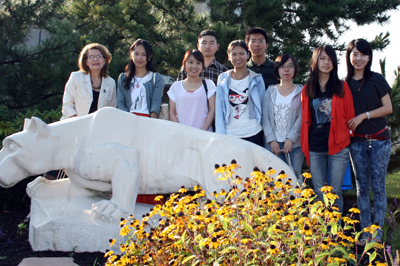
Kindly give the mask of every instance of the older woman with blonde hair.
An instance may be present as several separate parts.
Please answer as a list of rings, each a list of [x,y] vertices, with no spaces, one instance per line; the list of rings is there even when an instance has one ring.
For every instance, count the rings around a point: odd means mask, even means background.
[[[110,53],[106,47],[97,43],[92,43],[85,46],[82,50],[80,54],[78,63],[80,71],[72,72],[68,81],[66,84],[63,97],[62,112],[63,116],[62,119],[73,117],[86,115],[106,106],[116,107],[116,85],[115,80],[108,76],[108,66],[112,57]]]

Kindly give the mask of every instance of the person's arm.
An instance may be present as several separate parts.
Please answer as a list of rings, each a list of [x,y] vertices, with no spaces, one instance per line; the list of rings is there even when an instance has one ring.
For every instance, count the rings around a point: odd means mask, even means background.
[[[377,118],[385,116],[391,114],[393,110],[391,100],[389,94],[387,93],[386,95],[381,98],[382,106],[369,112],[369,115],[370,119],[375,118]],[[366,112],[360,114],[349,121],[348,121],[350,129],[354,132],[357,127],[364,119],[368,119],[368,116]]]
[[[77,116],[77,112],[75,108],[75,95],[77,87],[76,81],[76,76],[74,76],[74,71],[70,76],[65,86],[65,88],[63,98],[62,109],[62,113],[65,118],[75,117]]]
[[[285,143],[283,150],[285,153],[291,152],[294,143],[295,143],[300,139],[302,122],[302,114],[301,105],[300,103],[298,108],[299,108],[297,116],[293,125],[287,136],[287,140]],[[289,141],[290,139],[290,143]]]
[[[208,99],[208,109],[209,109],[207,117],[204,124],[202,128],[202,130],[206,130],[207,131],[210,127],[213,121],[214,121],[215,115],[215,93],[209,98]]]
[[[224,88],[221,83],[223,82],[221,82],[226,74],[226,72],[220,74],[218,80],[216,89],[215,100],[215,132],[218,133],[222,134],[226,134],[225,127],[225,121],[223,111],[223,106]]]
[[[125,89],[123,84],[126,77],[126,75],[125,73],[121,73],[118,79],[117,86],[117,99],[116,97],[117,103],[117,108],[123,111],[128,111],[129,113],[129,109],[126,105]]]
[[[176,103],[174,102],[170,99],[169,102],[169,112],[170,120],[175,122],[179,123],[179,121],[177,115],[176,107]]]
[[[270,120],[270,110],[269,106],[272,104],[270,91],[267,91],[264,96],[263,98],[262,107],[262,124],[264,135],[265,135],[266,145],[270,145],[272,153],[276,154],[277,156],[281,152],[280,149],[278,142],[276,141],[276,137],[273,128],[272,124]],[[273,91],[273,88],[268,89]]]
[[[116,92],[116,84],[114,79],[110,78],[111,81],[110,81],[112,85],[111,88],[112,92],[111,90],[111,95],[110,106],[113,107],[117,107]]]
[[[150,116],[153,118],[158,118],[158,114],[159,114],[162,101],[162,97],[164,92],[164,80],[160,74],[158,73],[154,73],[155,77],[152,77],[152,83],[154,82],[154,87],[153,96],[151,100],[151,105]],[[153,81],[154,78],[156,79]]]

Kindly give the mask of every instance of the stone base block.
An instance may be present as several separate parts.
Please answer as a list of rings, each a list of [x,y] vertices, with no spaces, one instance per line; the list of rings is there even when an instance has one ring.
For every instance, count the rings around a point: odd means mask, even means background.
[[[93,203],[104,199],[86,190],[80,190],[74,187],[68,179],[52,181],[39,177],[28,185],[28,194],[31,198],[31,217],[29,229],[29,241],[34,251],[52,250],[56,251],[95,252],[99,251],[104,253],[107,249],[111,249],[108,241],[115,238],[120,242],[124,241],[119,234],[120,228],[119,224],[114,224],[106,223],[100,220],[92,220],[91,207]],[[143,214],[147,213],[154,206],[146,204],[137,204],[136,209],[134,214],[137,219],[141,220]]]

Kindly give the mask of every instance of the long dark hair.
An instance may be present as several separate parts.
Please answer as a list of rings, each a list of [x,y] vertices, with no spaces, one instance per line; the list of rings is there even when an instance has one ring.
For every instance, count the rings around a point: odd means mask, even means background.
[[[360,38],[361,39],[355,39],[350,42],[347,48],[346,57],[347,71],[347,75],[345,80],[347,81],[351,80],[354,75],[354,66],[351,64],[350,59],[350,55],[354,47],[361,53],[369,56],[369,60],[367,64],[364,69],[363,77],[359,90],[359,92],[367,80],[371,77],[372,72],[371,71],[372,58],[373,58],[372,52],[372,48],[368,41],[364,39]]]
[[[338,76],[337,69],[338,71],[337,57],[335,51],[332,46],[328,45],[322,45],[316,49],[313,53],[310,66],[310,74],[309,78],[307,82],[307,96],[312,99],[317,98],[320,93],[320,87],[318,79],[318,72],[319,74],[318,65],[318,61],[320,56],[323,51],[329,56],[331,60],[333,65],[333,69],[330,73],[329,79],[326,85],[326,92],[330,95],[335,94],[342,98],[344,95],[344,91],[343,84],[340,80]]]
[[[129,62],[126,67],[125,69],[126,75],[126,77],[124,81],[124,88],[129,91],[130,84],[132,79],[134,79],[135,73],[135,65],[133,61],[132,54],[132,52],[137,46],[142,45],[144,48],[146,52],[146,58],[147,62],[146,66],[146,70],[155,72],[155,69],[153,65],[153,50],[151,45],[148,41],[141,39],[137,39],[132,45],[130,48],[130,57]]]

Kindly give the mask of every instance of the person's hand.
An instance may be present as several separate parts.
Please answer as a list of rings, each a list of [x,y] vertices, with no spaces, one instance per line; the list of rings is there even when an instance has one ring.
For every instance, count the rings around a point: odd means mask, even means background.
[[[355,117],[348,121],[349,129],[353,131],[355,131],[355,130],[360,123],[366,118],[367,118],[367,117],[366,113],[363,113]]]
[[[288,139],[286,140],[288,141],[286,141],[282,150],[283,153],[287,154],[291,152],[293,147],[293,143],[292,140]]]
[[[281,152],[280,146],[279,145],[277,141],[271,141],[270,144],[272,153],[273,153],[278,156]]]

